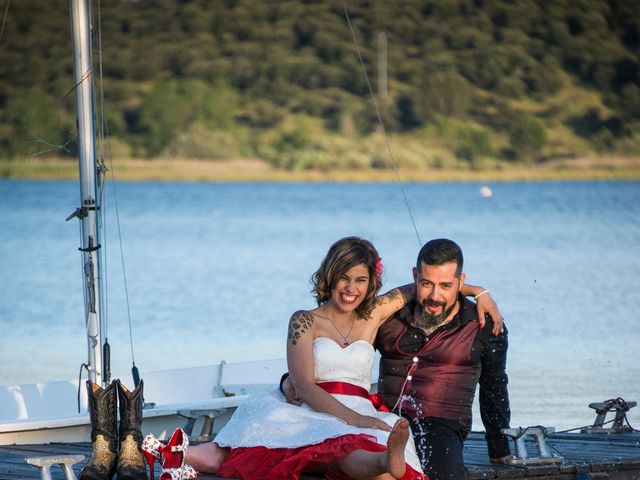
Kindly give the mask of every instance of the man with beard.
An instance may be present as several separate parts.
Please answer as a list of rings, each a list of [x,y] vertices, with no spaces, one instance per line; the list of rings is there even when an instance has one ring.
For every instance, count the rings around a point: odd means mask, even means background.
[[[420,251],[413,272],[416,289],[415,298],[385,323],[378,332],[374,346],[381,352],[378,392],[390,408],[410,420],[415,443],[424,471],[431,480],[459,480],[467,478],[463,460],[463,442],[471,430],[472,407],[476,386],[480,385],[480,411],[485,428],[490,460],[495,463],[505,462],[510,456],[508,441],[500,430],[509,427],[510,411],[507,387],[508,380],[506,372],[507,332],[504,327],[494,336],[494,323],[488,315],[484,326],[480,326],[475,304],[460,293],[464,280],[462,251],[456,243],[447,239],[436,239],[425,244]],[[483,291],[475,295],[476,299],[488,291]]]

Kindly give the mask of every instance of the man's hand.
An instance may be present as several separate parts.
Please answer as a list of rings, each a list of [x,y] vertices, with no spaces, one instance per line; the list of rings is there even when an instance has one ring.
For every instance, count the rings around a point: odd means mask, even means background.
[[[289,376],[287,376],[282,382],[282,391],[284,395],[287,402],[294,405],[300,406],[303,402],[297,395],[294,388]]]
[[[476,297],[478,318],[479,318],[480,328],[484,327],[486,321],[485,316],[487,313],[492,319],[494,324],[492,331],[493,335],[496,336],[503,332],[503,328],[504,318],[500,312],[496,303],[488,292],[485,294]]]
[[[505,464],[510,463],[511,460],[515,459],[515,456],[511,455],[507,455],[502,457],[496,458],[490,458],[490,463],[493,464]]]

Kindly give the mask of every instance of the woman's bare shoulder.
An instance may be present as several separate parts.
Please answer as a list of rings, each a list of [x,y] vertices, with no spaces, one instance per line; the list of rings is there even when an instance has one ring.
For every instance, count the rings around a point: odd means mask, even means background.
[[[291,344],[296,345],[302,336],[313,331],[314,323],[314,318],[312,311],[302,310],[298,310],[292,314],[289,322],[288,335],[288,340]]]

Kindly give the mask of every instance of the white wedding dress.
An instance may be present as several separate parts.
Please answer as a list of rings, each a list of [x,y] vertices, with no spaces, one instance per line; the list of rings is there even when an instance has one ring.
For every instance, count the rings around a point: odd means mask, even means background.
[[[377,429],[365,429],[352,426],[333,416],[315,411],[307,405],[297,406],[288,404],[278,389],[254,397],[239,406],[231,419],[213,440],[220,446],[234,449],[246,447],[265,447],[269,449],[297,449],[308,446],[316,459],[317,455],[314,446],[333,443],[329,439],[356,435],[386,447],[389,432]],[[366,341],[359,340],[343,348],[331,338],[319,337],[314,340],[313,348],[316,382],[345,382],[369,390],[374,359],[374,347]],[[399,417],[393,413],[376,411],[370,400],[361,396],[341,394],[331,394],[339,401],[360,414],[379,417],[392,427]],[[411,437],[405,449],[405,461],[415,472],[405,478],[421,478],[415,475],[422,471]],[[243,458],[239,463],[246,465],[250,462]],[[285,461],[279,458],[274,464]],[[234,475],[243,473],[233,470]],[[225,474],[224,467],[220,473]]]

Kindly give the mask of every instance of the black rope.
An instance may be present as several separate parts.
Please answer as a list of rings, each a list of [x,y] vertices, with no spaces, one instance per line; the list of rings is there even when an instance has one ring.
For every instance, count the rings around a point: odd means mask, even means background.
[[[630,408],[627,402],[621,397],[616,397],[618,398],[613,398],[602,402],[602,407],[596,410],[597,413],[600,414],[606,413],[616,406],[620,407],[623,412],[627,412]]]
[[[624,420],[628,427],[634,432],[640,432],[640,430],[634,428],[630,423],[626,414],[624,416]]]
[[[585,429],[594,426],[592,425],[585,425],[577,427],[576,427],[560,431],[554,432],[559,434],[562,433],[568,433],[579,430]],[[605,425],[613,422],[615,420],[611,420],[603,423],[603,425]]]
[[[526,434],[530,427],[531,428],[538,428],[542,430],[545,438],[548,436],[548,432],[547,428],[541,425],[533,425],[535,426],[530,426],[525,428],[519,427],[519,434],[513,438],[516,440],[520,438]]]

